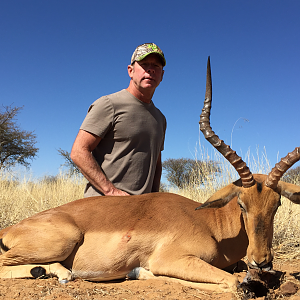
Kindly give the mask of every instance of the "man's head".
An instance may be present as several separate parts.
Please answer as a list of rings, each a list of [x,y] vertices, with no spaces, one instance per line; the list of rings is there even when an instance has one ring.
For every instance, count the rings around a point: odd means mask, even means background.
[[[137,98],[143,102],[150,103],[155,90],[162,80],[164,72],[163,68],[166,63],[163,52],[156,45],[152,43],[147,43],[149,44],[144,44],[137,47],[132,56],[131,63],[128,67],[128,73],[131,80],[129,86],[127,90]]]
[[[138,62],[142,60],[146,57],[151,54],[154,54],[158,56],[161,61],[163,68],[166,64],[166,61],[164,55],[164,54],[162,51],[156,44],[152,43],[146,43],[137,47],[134,52],[131,59],[131,65],[135,64],[134,63],[134,62]]]

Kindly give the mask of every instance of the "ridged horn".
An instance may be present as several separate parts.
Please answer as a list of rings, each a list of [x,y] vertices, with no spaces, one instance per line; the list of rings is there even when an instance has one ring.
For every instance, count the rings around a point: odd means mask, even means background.
[[[235,169],[238,173],[242,181],[243,187],[247,188],[253,186],[255,183],[253,176],[246,164],[235,152],[218,137],[212,129],[210,125],[210,115],[212,99],[212,83],[211,76],[210,57],[208,57],[207,67],[206,90],[204,104],[200,118],[200,129],[206,138],[212,145],[215,148],[226,158]]]
[[[300,147],[296,147],[293,152],[288,153],[288,155],[281,159],[281,161],[276,164],[275,165],[275,166],[268,175],[266,180],[265,181],[265,185],[273,189],[275,189],[277,186],[280,179],[287,170],[300,160]]]

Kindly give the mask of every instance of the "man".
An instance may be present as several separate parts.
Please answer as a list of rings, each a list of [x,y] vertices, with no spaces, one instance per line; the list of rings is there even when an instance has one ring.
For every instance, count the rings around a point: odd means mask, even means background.
[[[130,82],[128,88],[113,94],[99,98],[90,107],[86,117],[81,126],[71,151],[71,157],[88,181],[84,195],[86,197],[101,195],[113,195],[118,196],[125,195],[140,194],[159,191],[162,168],[161,161],[161,153],[163,149],[166,126],[166,120],[163,114],[153,105],[152,98],[155,90],[162,80],[164,72],[163,68],[166,63],[164,55],[160,48],[151,42],[137,47],[132,56],[128,71]]]

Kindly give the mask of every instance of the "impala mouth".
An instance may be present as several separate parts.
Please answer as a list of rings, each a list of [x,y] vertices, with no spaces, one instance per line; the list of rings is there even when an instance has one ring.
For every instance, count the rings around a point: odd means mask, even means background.
[[[249,268],[250,269],[254,269],[259,271],[260,274],[262,272],[275,273],[274,269],[273,268],[273,264],[271,260],[269,263],[261,265],[254,265],[250,263],[247,264]]]
[[[275,273],[275,271],[274,271],[272,262],[269,263],[265,266],[262,268],[260,269],[264,272]]]

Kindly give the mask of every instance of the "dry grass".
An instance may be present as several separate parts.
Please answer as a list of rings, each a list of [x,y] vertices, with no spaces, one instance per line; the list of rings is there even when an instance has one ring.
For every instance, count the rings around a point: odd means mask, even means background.
[[[40,211],[48,209],[83,197],[83,192],[86,182],[84,178],[80,177],[71,177],[65,174],[60,174],[54,178],[37,180],[31,180],[29,175],[25,175],[23,179],[10,173],[0,173],[0,229],[16,223],[23,219],[32,215]]]
[[[83,197],[83,192],[86,182],[84,178],[80,177],[72,177],[62,174],[56,176],[56,180],[31,180],[29,175],[25,175],[23,179],[8,173],[0,173],[0,228],[4,228],[36,213]],[[275,217],[274,226],[274,237],[273,244],[277,257],[288,259],[300,258],[300,205],[295,205],[283,197],[282,204]],[[213,160],[218,161],[222,170],[221,174],[210,175],[209,170],[204,170],[205,176],[205,185],[201,184],[198,174],[194,174],[192,183],[181,190],[169,190],[199,202],[203,202],[207,199],[217,190],[225,186],[238,178],[236,171],[233,168],[217,151],[211,157],[204,150],[198,160]],[[248,153],[245,160],[253,173],[267,173],[271,170],[265,152],[260,159],[257,153],[256,158]],[[295,184],[300,185],[300,179],[297,180]]]
[[[283,259],[289,259],[300,258],[300,205],[294,204],[286,198],[282,197],[282,204],[277,213],[275,217],[274,228],[274,235],[273,246],[275,250],[277,257]],[[300,186],[300,177],[298,177],[292,183]]]

